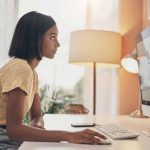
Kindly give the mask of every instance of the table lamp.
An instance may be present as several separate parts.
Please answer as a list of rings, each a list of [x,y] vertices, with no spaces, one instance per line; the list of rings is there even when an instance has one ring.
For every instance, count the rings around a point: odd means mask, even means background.
[[[138,68],[137,55],[137,51],[138,50],[134,49],[131,54],[127,55],[121,59],[121,64],[125,70],[131,73],[138,73]]]
[[[96,112],[96,63],[102,63],[105,67],[107,63],[108,66],[120,66],[121,50],[121,35],[118,33],[109,31],[97,30],[78,30],[80,31],[75,31],[71,33],[70,40],[70,47],[69,62],[72,63],[78,63],[82,64],[87,63],[93,63],[93,114],[97,113]]]
[[[131,54],[127,55],[123,58],[122,57],[121,63],[122,67],[127,71],[130,73],[134,73],[137,74],[139,73],[138,62],[137,57],[138,57],[137,53],[137,49],[135,48],[132,52]],[[145,118],[145,115],[144,117],[143,112],[141,106],[141,101],[139,98],[139,109],[136,110],[130,114],[131,117],[140,118]]]

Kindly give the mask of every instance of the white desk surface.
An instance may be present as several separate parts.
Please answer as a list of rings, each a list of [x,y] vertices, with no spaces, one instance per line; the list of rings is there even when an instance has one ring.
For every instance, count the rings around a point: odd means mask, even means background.
[[[55,114],[48,114],[44,116],[45,126],[45,128],[51,130],[60,130],[73,131],[82,130],[85,128],[75,128],[71,127],[71,123],[94,122],[98,124],[113,123],[117,124],[128,129],[133,131],[139,134],[140,135],[137,139],[117,140],[112,140],[111,138],[112,144],[110,145],[97,145],[77,144],[64,143],[44,142],[24,142],[20,148],[18,149],[21,150],[77,150],[75,149],[82,150],[84,149],[89,150],[139,150],[150,150],[150,137],[148,137],[141,133],[141,131],[146,130],[150,130],[150,118],[132,118],[128,116],[107,117],[83,115],[75,115]],[[92,129],[94,128],[89,128]]]

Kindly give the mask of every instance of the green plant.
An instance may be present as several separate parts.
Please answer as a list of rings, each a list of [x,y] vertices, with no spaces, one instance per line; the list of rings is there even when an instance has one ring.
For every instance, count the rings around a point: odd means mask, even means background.
[[[44,85],[41,87],[39,92],[41,101],[41,106],[43,114],[48,113],[60,113],[64,112],[65,106],[71,103],[77,103],[81,104],[83,100],[83,76],[76,84],[72,89],[67,89],[60,87],[55,88],[55,91],[54,89],[50,89],[50,86],[48,85]]]
[[[23,124],[28,125],[30,124],[30,113],[28,112],[24,118],[23,120]]]
[[[52,98],[50,97],[51,93],[50,95],[50,89],[48,85],[44,85],[44,86],[40,88],[40,97],[41,101],[42,111],[44,114],[47,113],[61,113],[63,111],[65,104],[63,100],[63,91],[61,90],[55,91],[57,90],[53,90],[52,94]]]

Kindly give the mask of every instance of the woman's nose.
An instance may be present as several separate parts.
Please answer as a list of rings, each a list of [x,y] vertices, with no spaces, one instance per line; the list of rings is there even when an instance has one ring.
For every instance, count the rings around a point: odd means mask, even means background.
[[[57,43],[56,46],[59,47],[60,47],[60,44],[58,40],[57,39]]]

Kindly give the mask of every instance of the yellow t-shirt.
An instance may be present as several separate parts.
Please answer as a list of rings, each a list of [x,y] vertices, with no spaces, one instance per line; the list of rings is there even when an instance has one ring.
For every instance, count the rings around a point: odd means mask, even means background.
[[[25,101],[24,106],[24,117],[26,114],[30,109],[33,101],[34,95],[34,94],[38,93],[38,78],[37,74],[35,70],[33,71],[27,61],[22,59],[14,58],[1,68],[0,69],[0,125],[6,125],[6,115],[7,97],[8,97],[7,93],[14,89],[19,87],[21,89],[26,93]]]

